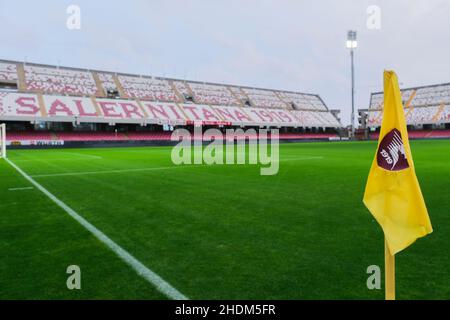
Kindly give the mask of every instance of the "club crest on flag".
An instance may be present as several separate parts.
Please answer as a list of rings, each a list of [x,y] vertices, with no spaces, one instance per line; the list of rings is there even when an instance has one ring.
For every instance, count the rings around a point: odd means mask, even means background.
[[[400,131],[396,129],[392,129],[391,131],[386,134],[380,143],[377,154],[377,165],[386,170],[393,171],[397,171],[405,169],[409,167],[408,161],[407,160],[404,146]]]

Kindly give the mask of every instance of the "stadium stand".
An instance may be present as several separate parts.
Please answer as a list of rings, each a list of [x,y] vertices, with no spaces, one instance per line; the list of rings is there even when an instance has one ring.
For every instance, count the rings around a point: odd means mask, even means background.
[[[147,100],[169,102],[178,102],[178,99],[175,93],[168,80],[164,79],[158,79],[146,77],[128,76],[123,75],[119,75],[118,78],[123,89],[124,93],[126,97]]]
[[[240,87],[230,86],[228,86],[228,87],[230,91],[239,101],[241,103],[245,106],[250,106],[251,103],[250,99]]]
[[[54,136],[51,132],[45,131],[9,131],[6,137],[7,142],[8,141],[16,141],[35,140],[54,140]]]
[[[271,90],[261,89],[257,89],[243,88],[244,93],[247,95],[252,102],[252,105],[264,108],[276,108],[289,109],[290,107],[283,101],[281,99],[275,92]]]
[[[31,92],[46,93],[58,93],[68,95],[100,95],[92,74],[87,71],[64,69],[56,67],[43,67],[28,65],[24,65],[25,75],[25,79],[26,89]]]
[[[101,83],[104,90],[109,91],[118,91],[117,85],[116,84],[114,80],[114,75],[109,73],[98,73],[99,79]]]
[[[193,99],[193,93],[188,84],[186,81],[173,81],[174,89],[178,91],[178,93],[184,96],[184,99],[186,99],[186,97],[192,97]]]
[[[279,95],[283,100],[293,105],[294,109],[307,110],[319,110],[326,111],[326,108],[323,103],[318,96],[304,94],[292,92],[280,92]]]
[[[331,113],[327,112],[300,111],[292,111],[293,114],[297,115],[297,117],[302,120],[301,121],[302,125],[309,124],[316,127],[326,127],[330,126],[334,127],[339,125],[339,124],[337,120]]]
[[[94,141],[167,140],[174,127],[200,125],[219,127],[227,127],[231,126],[260,128],[271,127],[284,128],[286,133],[279,139],[321,139],[334,138],[336,130],[342,128],[337,116],[330,111],[318,95],[267,89],[261,89],[222,84],[183,80],[92,70],[0,60],[0,122],[7,122],[8,138],[12,141],[60,141]],[[128,125],[127,129],[116,133],[106,130],[105,126]],[[71,129],[84,124],[89,125],[90,131],[82,132]],[[30,124],[37,129],[42,129],[41,124],[49,131],[30,131]],[[152,129],[147,131],[136,130],[136,126],[148,126]],[[26,128],[22,132],[13,128]],[[65,128],[66,132],[61,132],[60,127]],[[294,133],[299,131],[308,133]]]
[[[403,89],[401,90],[407,124],[412,126],[423,125],[432,125],[450,123],[450,84],[434,85]],[[383,103],[383,92],[371,93],[370,106],[369,104],[367,126],[370,127],[379,127],[381,124]]]
[[[14,82],[18,80],[17,68],[16,64],[12,63],[0,63],[0,81],[3,81]]]
[[[408,134],[411,139],[417,139],[450,138],[450,84],[439,84],[435,85],[401,89],[402,99],[404,107],[405,117],[409,130]],[[366,126],[370,130],[369,135],[369,139],[378,139],[379,135],[378,131],[381,124],[383,112],[383,92],[377,92],[371,94],[369,109],[359,111],[367,114],[367,123],[361,123],[363,127]]]
[[[241,104],[238,100],[233,94],[226,86],[222,85],[213,85],[201,83],[189,83],[196,103],[203,104],[224,105],[235,106]]]
[[[132,140],[141,141],[159,141],[164,140],[169,141],[171,137],[171,133],[169,132],[128,132],[127,135],[128,139]]]
[[[128,140],[126,136],[122,133],[108,132],[59,132],[54,134],[54,140],[73,141],[109,141]],[[39,140],[38,138],[34,140]]]

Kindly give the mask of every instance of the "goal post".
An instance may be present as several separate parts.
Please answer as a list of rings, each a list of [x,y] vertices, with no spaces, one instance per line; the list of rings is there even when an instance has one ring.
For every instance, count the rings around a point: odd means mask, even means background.
[[[0,124],[0,158],[6,158],[6,124]]]

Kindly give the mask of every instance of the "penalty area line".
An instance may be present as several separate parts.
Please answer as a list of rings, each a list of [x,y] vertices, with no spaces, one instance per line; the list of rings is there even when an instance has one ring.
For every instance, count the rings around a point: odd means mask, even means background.
[[[72,209],[37,182],[11,161],[6,158],[5,160],[27,180],[39,190],[43,193],[60,207],[68,214],[90,232],[110,249],[127,264],[135,270],[138,275],[142,277],[158,289],[158,290],[169,298],[176,300],[187,300],[189,299],[157,274],[151,270],[102,232]]]

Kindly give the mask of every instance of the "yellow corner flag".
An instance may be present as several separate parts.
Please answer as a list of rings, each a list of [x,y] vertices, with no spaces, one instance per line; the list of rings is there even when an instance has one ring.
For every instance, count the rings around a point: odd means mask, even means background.
[[[386,298],[395,299],[394,272],[394,255],[407,247],[417,239],[432,232],[432,228],[426,207],[415,172],[408,137],[405,118],[397,76],[394,71],[384,71],[384,105],[383,118],[379,138],[377,151],[373,160],[366,186],[363,202],[382,228],[385,236],[386,256]]]

